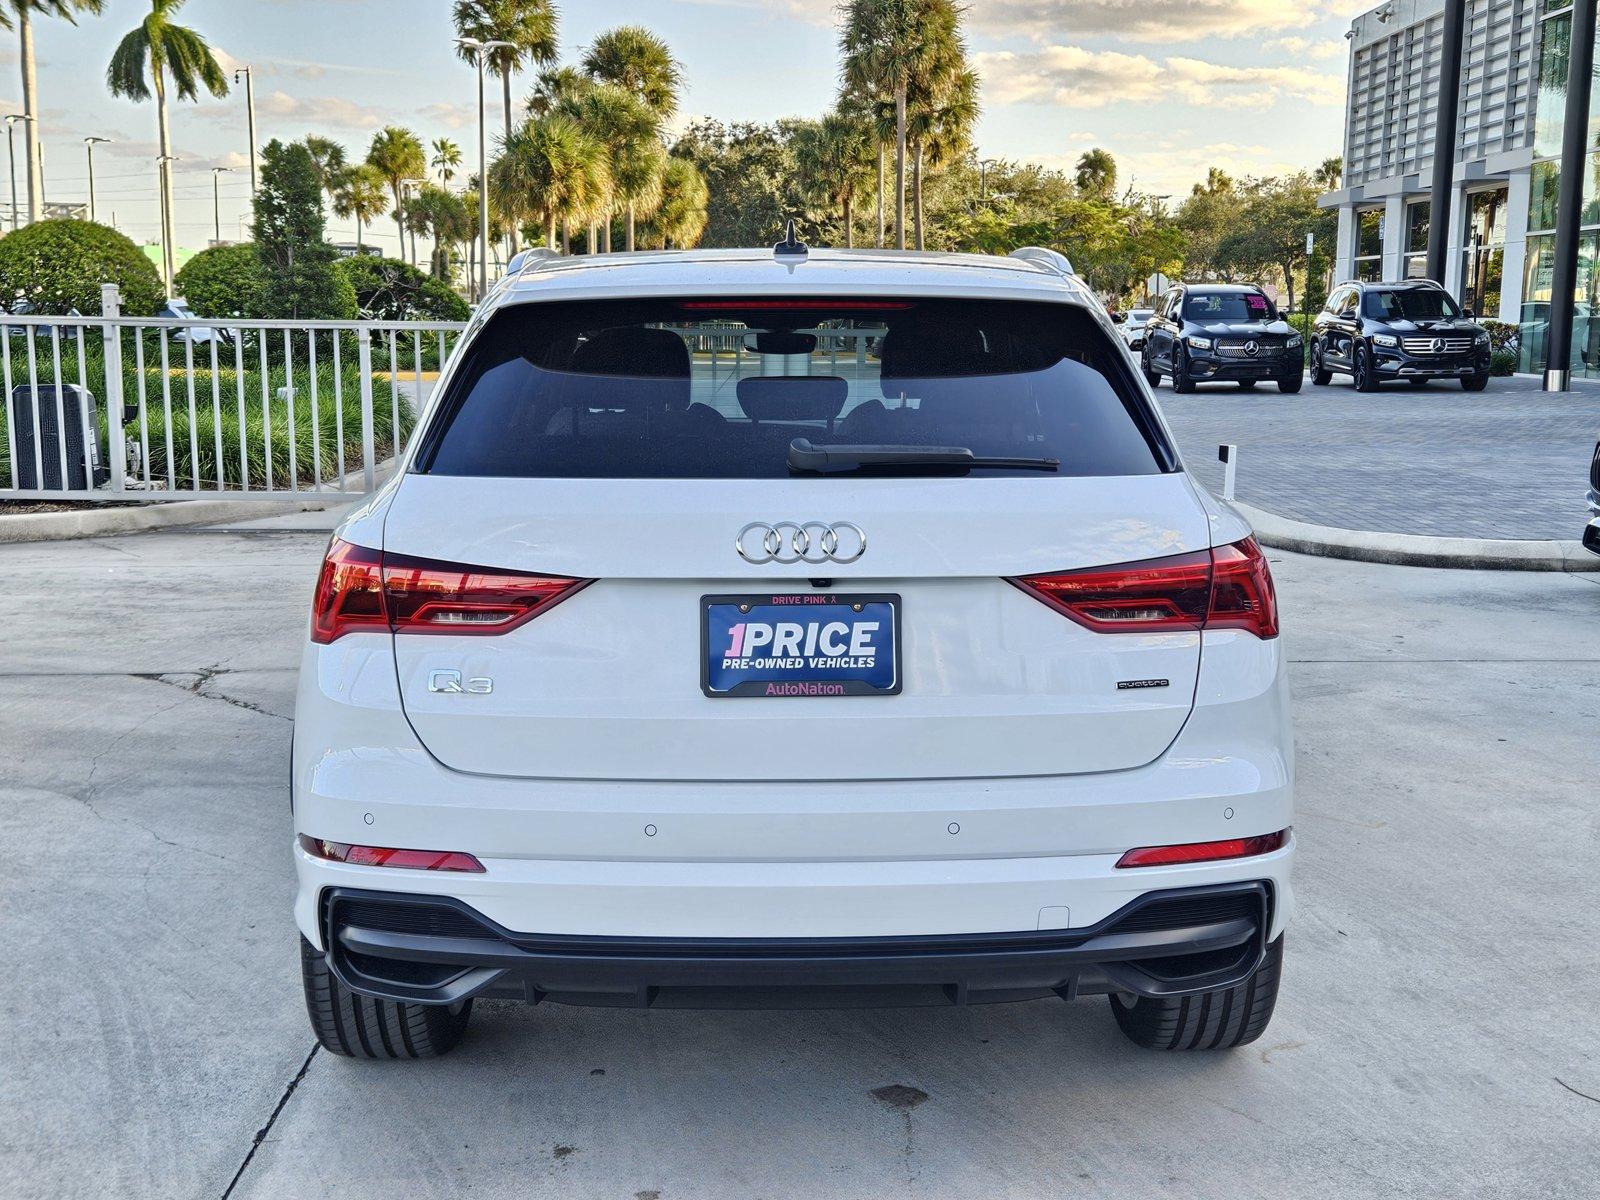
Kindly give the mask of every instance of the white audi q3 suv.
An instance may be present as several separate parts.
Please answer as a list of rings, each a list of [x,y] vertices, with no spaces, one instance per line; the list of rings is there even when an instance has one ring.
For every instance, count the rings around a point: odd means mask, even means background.
[[[1166,1049],[1232,1048],[1260,1036],[1275,1006],[1291,897],[1292,738],[1278,610],[1268,567],[1245,520],[1195,482],[1104,312],[1061,255],[1032,247],[1006,257],[813,250],[789,242],[774,249],[522,258],[472,317],[390,482],[345,521],[330,542],[315,591],[297,698],[292,778],[301,960],[310,1020],[324,1047],[354,1057],[428,1057],[458,1043],[476,998],[637,1006],[939,1004],[1101,995],[1133,1042]]]

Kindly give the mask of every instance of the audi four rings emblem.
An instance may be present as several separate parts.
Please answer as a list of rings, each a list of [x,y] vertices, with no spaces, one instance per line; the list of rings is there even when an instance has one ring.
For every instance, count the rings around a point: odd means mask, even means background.
[[[803,523],[785,522],[773,523],[752,522],[741,529],[736,538],[736,548],[740,556],[753,565],[833,562],[847,565],[861,558],[866,548],[866,534],[856,525],[849,522],[824,523],[817,520]]]

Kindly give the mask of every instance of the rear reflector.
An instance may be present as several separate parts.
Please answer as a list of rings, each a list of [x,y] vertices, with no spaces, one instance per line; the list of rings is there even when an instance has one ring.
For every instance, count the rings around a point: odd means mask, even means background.
[[[1012,583],[1085,627],[1100,632],[1165,632],[1231,628],[1243,629],[1265,640],[1278,636],[1279,628],[1275,593],[1268,565],[1253,537],[1229,546],[1115,566],[1008,579]]]
[[[358,547],[336,538],[330,542],[314,598],[311,638],[325,644],[349,632],[376,630],[401,633],[499,634],[516,628],[587,585],[590,580],[543,576],[417,558]]]
[[[1270,853],[1281,849],[1287,842],[1290,830],[1286,829],[1271,834],[1191,844],[1140,848],[1129,850],[1116,863],[1117,868],[1144,867],[1185,864],[1242,858]]]
[[[469,853],[388,848],[349,844],[314,838],[301,833],[298,843],[306,853],[324,860],[366,866],[426,870],[485,873],[485,869],[479,860]]]

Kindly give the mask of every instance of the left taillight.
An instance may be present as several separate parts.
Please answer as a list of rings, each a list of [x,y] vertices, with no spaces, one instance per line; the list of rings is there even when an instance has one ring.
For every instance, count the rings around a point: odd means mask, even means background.
[[[402,633],[499,634],[518,627],[588,584],[591,580],[535,575],[375,551],[333,538],[323,563],[314,598],[311,640],[326,644],[347,633],[368,630]]]
[[[1083,626],[1099,632],[1128,633],[1170,632],[1230,628],[1244,629],[1263,639],[1275,638],[1279,631],[1276,596],[1268,565],[1253,537],[1223,547],[1134,563],[1008,579],[1012,583]]]

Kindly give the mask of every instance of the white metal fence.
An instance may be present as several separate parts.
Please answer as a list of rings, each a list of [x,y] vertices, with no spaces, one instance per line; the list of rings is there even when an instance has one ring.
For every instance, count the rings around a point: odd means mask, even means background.
[[[147,501],[217,497],[278,499],[302,493],[360,495],[373,490],[381,465],[405,448],[433,377],[444,364],[464,324],[447,322],[229,320],[121,317],[115,287],[106,285],[102,315],[49,317],[0,313],[4,399],[0,499]]]

